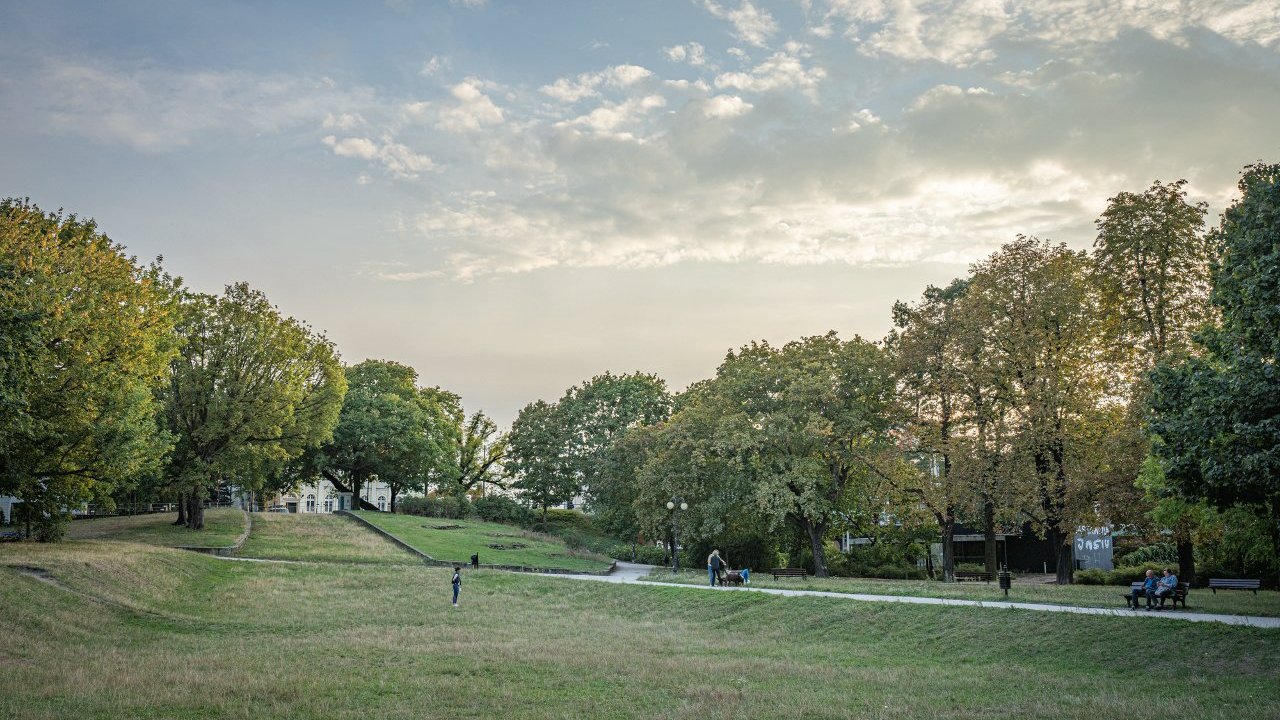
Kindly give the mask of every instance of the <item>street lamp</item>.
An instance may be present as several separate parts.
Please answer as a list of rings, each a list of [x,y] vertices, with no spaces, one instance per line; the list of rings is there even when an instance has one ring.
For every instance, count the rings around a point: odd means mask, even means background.
[[[678,515],[674,512],[677,508],[682,511],[689,509],[687,503],[678,498],[674,498],[666,503],[667,510],[672,513],[673,541],[672,555],[673,559],[673,574],[678,572],[679,567],[678,562],[679,543],[678,542]]]

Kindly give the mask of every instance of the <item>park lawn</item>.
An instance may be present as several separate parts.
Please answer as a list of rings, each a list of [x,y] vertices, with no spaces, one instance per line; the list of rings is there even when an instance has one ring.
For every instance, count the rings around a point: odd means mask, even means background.
[[[996,583],[945,583],[928,580],[893,580],[842,577],[797,579],[785,578],[775,580],[766,570],[750,574],[751,587],[815,590],[859,594],[932,597],[977,600],[991,600],[1124,609],[1128,587],[1084,585],[1061,586],[1045,583],[1014,582],[1007,599]],[[1244,591],[1219,591],[1215,594],[1208,589],[1192,588],[1188,595],[1187,610],[1197,612],[1280,617],[1280,592],[1264,590],[1255,594]],[[674,582],[683,584],[704,585],[709,581],[705,570],[685,570],[675,576],[668,568],[654,569],[647,579],[657,582]]]
[[[176,518],[176,513],[166,513],[96,518],[73,520],[68,527],[67,538],[71,540],[94,540],[105,539],[171,547],[180,546],[218,548],[232,546],[245,529],[245,512],[236,508],[212,508],[205,511],[205,527],[197,531],[171,524]]]
[[[0,547],[0,664],[7,682],[0,698],[0,717],[24,720],[51,718],[633,718],[1130,718],[1134,717],[1261,718],[1280,716],[1280,631],[1152,619],[1070,616],[1023,611],[915,606],[592,582],[484,570],[465,573],[461,608],[449,607],[449,569],[423,566],[237,563],[163,548],[100,542],[56,545],[10,544]],[[1175,650],[1157,663],[1134,654],[1142,643]],[[33,566],[48,573],[45,581],[28,574]]]
[[[237,557],[319,562],[394,564],[421,564],[421,559],[354,520],[339,515],[308,514],[257,513],[253,517],[253,526],[250,536]]]
[[[554,537],[526,531],[518,527],[469,519],[456,520],[364,511],[359,511],[359,516],[399,538],[406,543],[436,560],[466,564],[472,554],[479,554],[481,564],[588,572],[600,572],[608,569],[613,562],[607,558],[587,552],[574,551]],[[505,545],[506,549],[490,549],[489,545]],[[524,544],[525,548],[512,548],[512,544]]]

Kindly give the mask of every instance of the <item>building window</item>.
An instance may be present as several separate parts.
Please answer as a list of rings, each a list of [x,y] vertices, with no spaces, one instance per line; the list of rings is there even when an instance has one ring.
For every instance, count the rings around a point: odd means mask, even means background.
[[[306,512],[312,513],[316,512],[316,499],[314,494],[308,494],[306,501]]]
[[[379,511],[386,511],[386,497],[381,494],[378,498],[377,504]]]
[[[334,501],[332,497],[326,497],[324,500],[324,512],[328,513],[332,513],[333,509]]]

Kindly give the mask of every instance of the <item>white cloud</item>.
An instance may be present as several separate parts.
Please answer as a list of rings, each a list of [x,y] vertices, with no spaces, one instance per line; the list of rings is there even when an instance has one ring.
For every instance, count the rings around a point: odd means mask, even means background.
[[[637,65],[626,64],[610,67],[603,71],[592,73],[583,73],[574,78],[559,78],[553,84],[541,86],[540,92],[564,103],[570,104],[586,98],[598,96],[601,86],[617,89],[623,89],[636,85],[652,76],[652,71]]]
[[[451,67],[451,61],[446,57],[442,57],[434,54],[430,59],[425,62],[418,74],[424,77],[432,77]]]
[[[636,120],[648,111],[666,106],[666,101],[664,97],[655,94],[637,98],[632,98],[620,103],[607,102],[589,113],[557,124],[560,127],[579,128],[602,134],[613,134],[621,138],[631,138],[631,134],[613,133],[619,128]]]
[[[669,60],[673,62],[687,62],[692,66],[702,66],[706,64],[707,60],[704,46],[696,42],[691,42],[685,45],[680,45],[664,48],[664,52]]]
[[[809,53],[805,46],[789,44],[787,49],[777,52],[747,72],[729,72],[718,75],[713,82],[717,88],[731,88],[749,92],[767,92],[779,90],[794,89],[801,90],[812,98],[816,96],[817,85],[826,77],[826,70],[820,67],[806,67],[804,61]]]
[[[501,124],[505,118],[504,111],[482,92],[478,83],[473,78],[452,87],[449,92],[459,102],[454,106],[441,109],[437,124],[438,128],[449,132],[460,133],[470,132]]]
[[[729,9],[712,0],[704,0],[704,7],[715,17],[729,21],[733,25],[736,36],[745,42],[762,47],[766,46],[769,37],[778,31],[777,22],[768,11],[757,8],[748,0],[743,0],[736,9]]]
[[[438,169],[430,157],[416,152],[405,145],[387,139],[380,144],[368,138],[354,137],[339,139],[331,135],[323,138],[322,142],[333,150],[334,154],[339,156],[362,159],[380,164],[397,179],[415,179],[423,172],[434,171]]]
[[[707,100],[703,107],[704,116],[711,118],[726,119],[742,115],[753,109],[753,105],[744,101],[740,96],[718,95]]]
[[[358,113],[341,113],[337,115],[331,113],[327,113],[322,123],[323,129],[350,130],[365,124],[363,117]]]

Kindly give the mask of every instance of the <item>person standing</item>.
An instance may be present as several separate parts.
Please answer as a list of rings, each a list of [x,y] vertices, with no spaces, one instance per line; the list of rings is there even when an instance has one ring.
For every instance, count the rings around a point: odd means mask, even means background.
[[[457,608],[461,584],[460,567],[455,565],[451,583],[453,596],[452,601],[453,606]]]
[[[714,549],[708,559],[707,564],[709,575],[710,585],[714,587],[725,564],[718,549]]]

